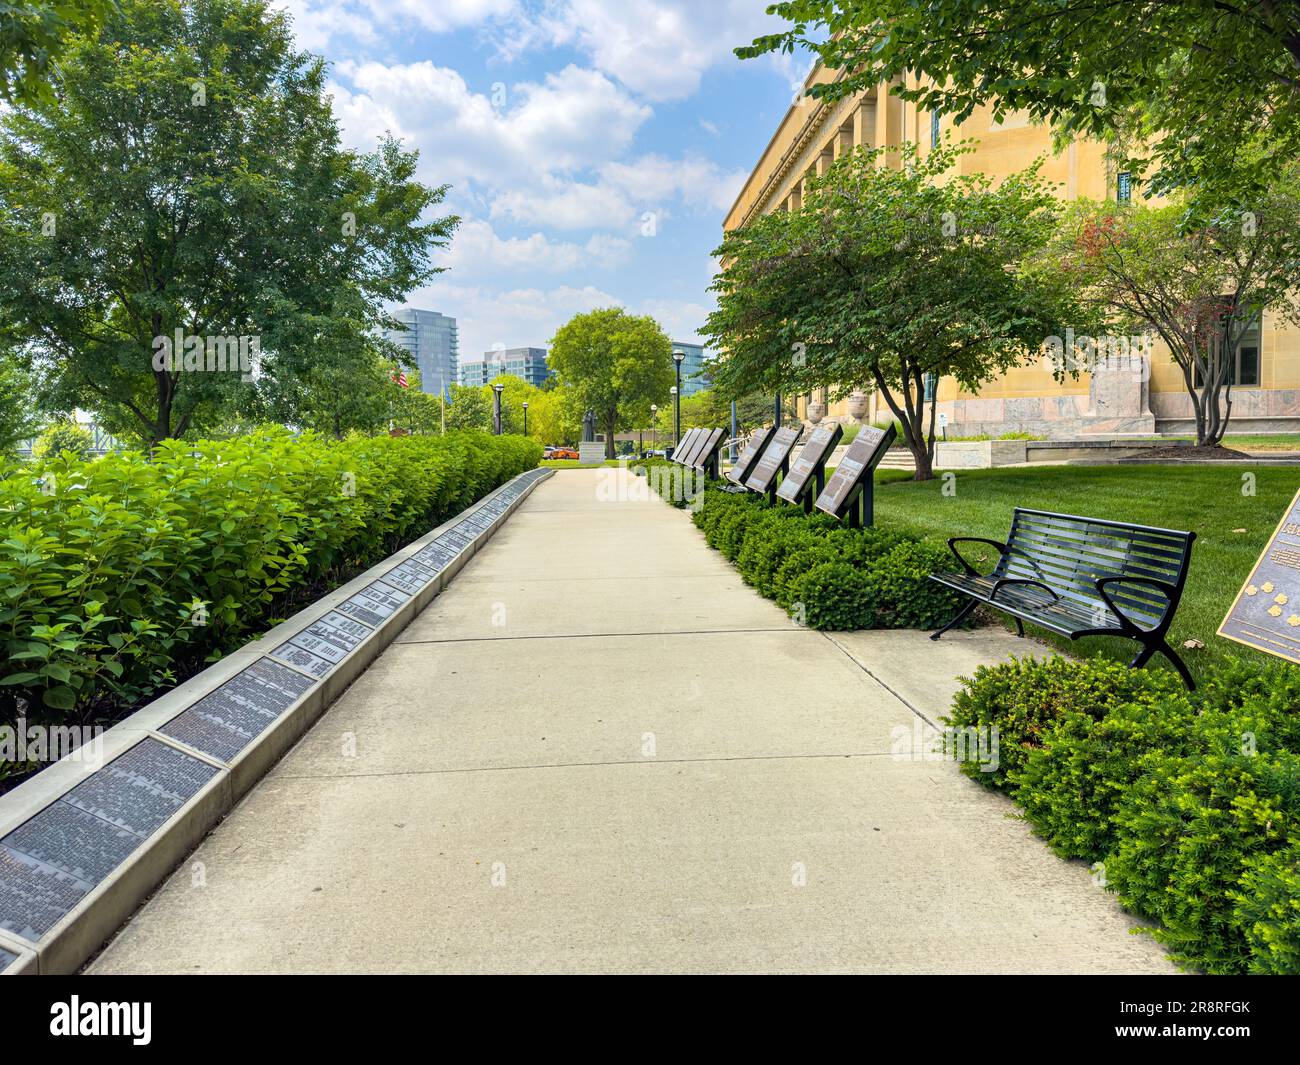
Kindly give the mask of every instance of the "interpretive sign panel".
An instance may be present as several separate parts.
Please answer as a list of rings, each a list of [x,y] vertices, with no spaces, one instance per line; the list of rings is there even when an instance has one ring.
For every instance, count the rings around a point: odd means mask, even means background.
[[[681,449],[678,457],[682,465],[689,467],[693,464],[694,459],[706,441],[709,431],[702,429],[691,429],[688,435],[689,443]]]
[[[696,451],[691,464],[694,469],[703,470],[713,462],[724,440],[725,434],[724,429],[716,429],[708,432],[701,445]]]
[[[673,451],[672,461],[684,465],[688,456],[699,443],[700,429],[690,429],[683,436]]]
[[[1220,636],[1295,663],[1300,663],[1300,493],[1291,503],[1233,604],[1218,631]]]
[[[820,426],[813,430],[799,455],[792,461],[789,472],[777,489],[778,498],[797,505],[814,485],[813,480],[818,471],[824,469],[825,464],[842,436],[843,430],[837,422],[828,426]]]
[[[742,487],[776,431],[774,425],[754,430],[745,448],[732,468],[727,474],[727,478]]]
[[[867,486],[877,466],[896,437],[896,432],[892,425],[884,431],[865,425],[838,465],[815,504],[817,509],[842,519],[856,501],[858,490]]]
[[[791,426],[778,429],[749,476],[745,482],[745,486],[759,493],[766,493],[771,491],[781,470],[787,463],[790,453],[802,432],[802,426]]]

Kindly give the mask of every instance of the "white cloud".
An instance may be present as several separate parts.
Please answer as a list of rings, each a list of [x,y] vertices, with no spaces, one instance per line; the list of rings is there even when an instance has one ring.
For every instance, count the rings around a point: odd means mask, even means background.
[[[625,260],[631,247],[629,240],[601,234],[594,235],[584,244],[552,240],[539,232],[523,237],[502,238],[495,231],[490,222],[471,218],[461,226],[448,250],[436,259],[435,265],[449,267],[454,282],[463,283],[467,280],[499,280],[513,273],[538,272],[557,275],[588,269],[613,269]]]
[[[368,149],[388,129],[422,151],[422,173],[427,181],[463,184],[470,180],[495,188],[534,184],[548,175],[612,161],[623,154],[652,112],[600,73],[571,66],[547,75],[542,83],[524,83],[506,91],[504,105],[495,108],[492,92],[475,93],[458,72],[425,61],[411,64],[385,65],[377,62],[340,66],[337,71],[350,83],[332,85],[336,112],[349,143]]]
[[[271,7],[285,11],[292,16],[296,38],[300,47],[318,53],[325,51],[333,41],[348,38],[366,44],[377,44],[413,25],[435,33],[444,33],[484,24],[523,17],[517,0],[273,0]]]
[[[551,5],[545,14],[533,20],[540,36],[548,36],[551,44],[575,46],[587,53],[598,69],[617,78],[626,86],[652,100],[681,100],[697,92],[703,74],[713,66],[740,62],[733,56],[733,49],[788,24],[764,13],[765,4],[751,0],[639,0],[635,3],[612,3],[607,0],[566,0]]]

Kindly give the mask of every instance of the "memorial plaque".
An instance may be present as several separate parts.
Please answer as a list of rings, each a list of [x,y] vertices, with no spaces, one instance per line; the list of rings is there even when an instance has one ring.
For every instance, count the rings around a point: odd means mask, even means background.
[[[458,553],[441,544],[436,542],[422,549],[415,557],[420,562],[439,572],[446,568],[455,558]]]
[[[1295,663],[1300,663],[1300,493],[1294,498],[1218,630],[1220,636]]]
[[[0,844],[0,927],[25,939],[35,942],[77,905],[94,885],[77,879]]]
[[[688,457],[699,444],[701,431],[697,429],[690,429],[682,438],[673,451],[672,461],[684,465],[688,464]]]
[[[269,656],[278,662],[289,665],[319,680],[326,678],[336,665],[292,643],[286,643],[275,649]]]
[[[802,426],[796,427],[783,427],[777,430],[747,479],[744,482],[745,486],[759,493],[766,493],[772,490],[781,469],[802,432]]]
[[[145,839],[160,827],[216,776],[219,770],[205,762],[151,738],[147,738],[90,776],[60,800],[113,825],[128,830]]]
[[[7,848],[92,887],[124,861],[143,842],[143,836],[105,821],[58,799],[0,841]]]
[[[798,457],[792,461],[789,473],[775,492],[779,498],[791,503],[798,504],[813,486],[810,482],[819,468],[823,467],[842,436],[842,429],[837,422],[829,426],[820,426],[813,430]]]
[[[771,426],[755,430],[733,467],[727,474],[727,478],[734,483],[743,486],[775,432],[775,427]]]
[[[370,628],[339,613],[332,611],[313,624],[308,631],[336,643],[347,651],[355,649],[371,632]]]
[[[473,544],[475,538],[459,529],[452,529],[440,535],[437,542],[457,555]]]
[[[197,702],[161,728],[162,733],[221,761],[229,762],[314,685],[310,679],[269,659],[261,659]]]
[[[722,445],[725,435],[725,430],[717,429],[708,432],[699,448],[697,448],[690,465],[695,469],[702,470],[709,466]]]
[[[865,425],[836,468],[815,504],[816,508],[837,518],[843,518],[856,501],[858,492],[870,482],[876,468],[897,435],[892,425],[884,431]]]
[[[424,567],[409,561],[389,571],[382,578],[384,582],[398,589],[409,596],[416,596],[433,578],[433,574]]]

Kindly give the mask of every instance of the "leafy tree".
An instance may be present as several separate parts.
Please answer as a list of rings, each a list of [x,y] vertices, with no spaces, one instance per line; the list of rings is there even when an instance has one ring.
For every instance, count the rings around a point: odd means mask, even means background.
[[[904,428],[904,441],[916,459],[916,480],[931,478],[936,408],[926,400],[926,379],[950,376],[970,392],[1039,349],[1063,320],[1077,321],[1081,315],[1060,276],[1023,270],[1020,263],[1050,240],[1060,205],[1034,169],[1008,178],[996,189],[984,176],[952,174],[961,150],[943,144],[921,159],[910,144],[902,150],[902,168],[880,165],[884,151],[857,150],[841,158],[821,178],[810,181],[800,210],[773,213],[728,234],[717,254],[725,267],[714,283],[719,305],[704,330],[727,356],[715,371],[715,388],[725,396],[778,391],[792,395],[827,386],[838,399],[863,382],[872,382]]]
[[[0,457],[13,455],[20,443],[34,435],[37,428],[30,380],[24,368],[11,356],[0,354]]]
[[[653,318],[630,315],[618,307],[579,314],[559,330],[551,343],[550,363],[562,385],[572,389],[576,401],[595,412],[606,437],[606,458],[615,458],[615,435],[622,429],[646,423],[651,403],[669,401],[674,378],[671,341]]]
[[[71,418],[63,418],[53,422],[41,432],[33,445],[33,458],[55,457],[65,452],[70,452],[78,458],[85,459],[93,446],[93,437],[90,431]]]
[[[1300,294],[1293,286],[1296,262],[1300,260],[1300,180],[1279,181],[1260,201],[1259,210],[1244,218],[1233,211],[1189,231],[1184,225],[1185,211],[1182,203],[1159,208],[1080,201],[1074,204],[1042,263],[1044,272],[1063,271],[1118,332],[1154,334],[1164,341],[1180,369],[1195,412],[1198,446],[1219,445],[1231,418],[1233,375],[1237,350],[1244,335],[1259,323],[1265,308],[1278,319],[1300,324]]]
[[[486,388],[464,386],[453,383],[448,386],[449,396],[446,413],[446,423],[448,431],[465,430],[488,432],[492,429],[492,409]]]
[[[370,154],[342,149],[321,60],[295,50],[289,22],[261,0],[122,0],[98,34],[73,41],[59,67],[51,96],[0,116],[0,313],[39,369],[41,400],[52,409],[92,408],[115,434],[128,428],[151,444],[263,406],[287,422],[311,418],[312,371],[325,361],[331,365],[316,378],[326,386],[369,371],[380,343],[371,338],[392,321],[381,309],[432,276],[428,255],[454,232],[456,218],[421,219],[445,194],[414,181],[416,158],[389,138]],[[167,360],[167,346],[179,333],[186,353],[179,366]],[[220,339],[249,337],[243,359]]]
[[[23,0],[17,3],[9,2],[0,5],[0,100],[28,102],[49,94],[48,81],[53,65],[63,53],[69,39],[74,35],[93,31],[113,6],[112,0]]]
[[[1054,124],[1065,138],[1084,133],[1107,139],[1138,134],[1125,167],[1139,174],[1147,157],[1159,165],[1158,192],[1185,185],[1201,188],[1203,201],[1247,205],[1268,186],[1270,177],[1300,155],[1300,8],[1295,3],[1143,0],[1116,4],[1079,0],[941,0],[922,4],[909,0],[786,0],[771,8],[792,25],[782,32],[761,37],[736,51],[743,59],[807,46],[843,78],[812,89],[812,95],[834,99],[912,73],[928,79],[921,87],[898,92],[927,109],[942,111],[961,121],[981,104],[992,103],[997,114],[1024,109],[1034,118]]]

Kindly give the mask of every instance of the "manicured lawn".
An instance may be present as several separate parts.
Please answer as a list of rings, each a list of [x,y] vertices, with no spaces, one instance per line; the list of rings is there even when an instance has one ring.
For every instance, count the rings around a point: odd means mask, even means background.
[[[1244,495],[1241,468],[1170,466],[1094,467],[1085,466],[966,471],[956,474],[953,496],[945,496],[943,478],[917,485],[903,471],[880,471],[876,496],[877,525],[906,527],[941,542],[952,536],[976,536],[1005,541],[1016,505],[1197,532],[1186,590],[1172,627],[1170,640],[1197,676],[1232,658],[1269,658],[1215,635],[1220,622],[1300,484],[1300,467],[1255,468],[1255,496]],[[1104,654],[1127,661],[1138,649],[1131,640],[1089,638],[1079,641],[1055,640],[1081,656]],[[997,561],[993,548],[966,545],[971,562],[986,572]],[[1182,643],[1193,638],[1205,643],[1205,650],[1183,650]]]
[[[616,467],[620,464],[620,460],[608,460],[598,464],[584,464],[579,460],[541,460],[538,465],[543,468],[564,469],[590,469],[606,467]]]

